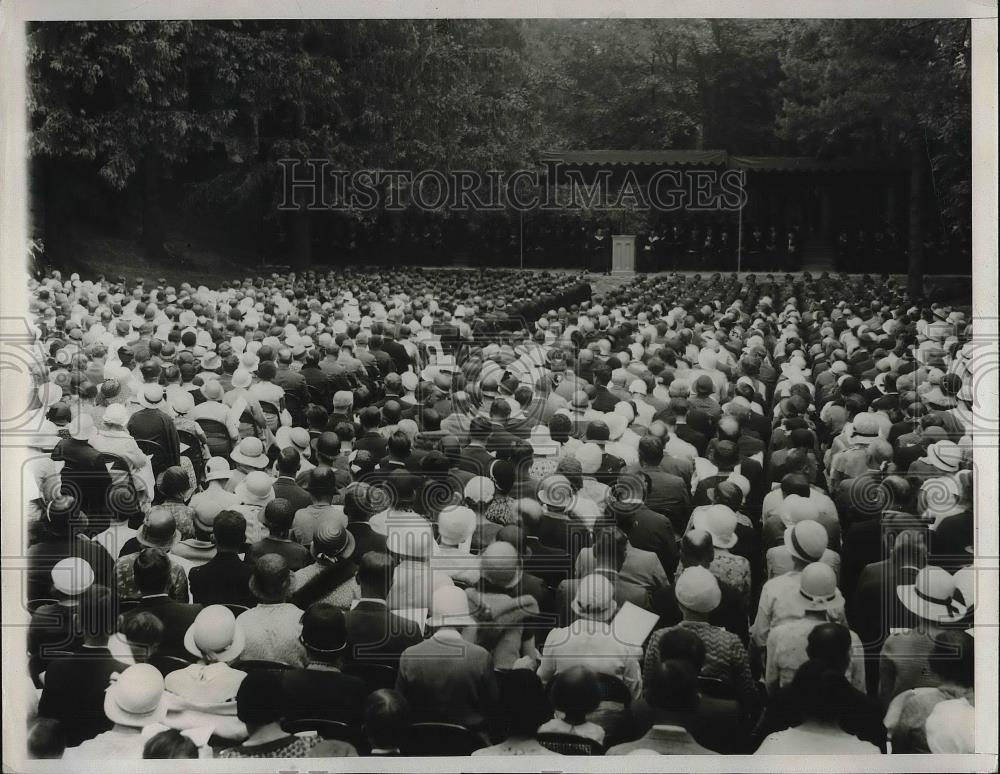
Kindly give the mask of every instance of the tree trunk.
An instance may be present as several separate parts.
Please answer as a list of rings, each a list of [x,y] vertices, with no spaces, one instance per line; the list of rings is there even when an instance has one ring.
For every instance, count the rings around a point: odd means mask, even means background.
[[[310,213],[304,201],[300,201],[298,208],[289,214],[290,258],[291,267],[297,272],[308,270],[311,263],[311,240]]]
[[[156,150],[151,148],[143,157],[142,194],[142,247],[148,259],[162,259],[166,257],[165,241],[166,235],[160,199],[160,160]]]
[[[909,222],[908,235],[909,248],[907,289],[912,300],[923,296],[923,247],[922,212],[924,164],[923,148],[917,140],[911,140],[910,148]]]

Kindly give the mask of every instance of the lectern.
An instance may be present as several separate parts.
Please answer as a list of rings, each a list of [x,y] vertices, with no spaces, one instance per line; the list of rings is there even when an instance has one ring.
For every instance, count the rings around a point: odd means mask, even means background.
[[[612,274],[633,274],[635,271],[635,235],[612,235]]]

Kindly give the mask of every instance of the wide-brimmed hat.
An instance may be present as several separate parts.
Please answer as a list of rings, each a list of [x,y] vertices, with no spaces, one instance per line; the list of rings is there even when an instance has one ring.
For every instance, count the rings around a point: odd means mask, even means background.
[[[108,720],[115,724],[140,728],[156,723],[162,723],[166,718],[170,700],[165,688],[163,675],[157,668],[149,664],[134,664],[118,674],[112,676],[112,681],[105,693],[104,712]]]
[[[837,581],[835,571],[828,564],[816,561],[803,568],[800,578],[800,594],[804,601],[803,603],[806,610],[828,610],[837,605],[843,599],[836,585]]]
[[[55,590],[66,596],[74,597],[79,596],[93,585],[95,578],[94,571],[89,563],[79,557],[70,557],[61,560],[52,568],[51,573],[52,584]]]
[[[693,520],[694,528],[706,530],[711,535],[713,545],[717,548],[728,549],[734,547],[738,543],[738,538],[735,532],[737,524],[737,518],[735,512],[726,505],[717,504],[699,508]]]
[[[431,613],[427,623],[432,627],[461,626],[475,625],[476,621],[470,611],[470,605],[468,597],[464,590],[454,586],[444,586],[433,591]]]
[[[274,478],[261,471],[251,471],[236,487],[234,492],[243,504],[265,506],[274,499],[275,495],[273,488]]]
[[[944,472],[953,473],[958,471],[962,460],[962,450],[951,440],[940,440],[930,445],[927,449],[925,460],[934,467]]]
[[[262,443],[258,437],[250,436],[242,439],[236,448],[230,454],[231,459],[238,464],[241,464],[261,470],[268,466],[269,460],[266,454]]]
[[[245,634],[241,625],[230,610],[222,605],[211,605],[202,609],[185,633],[184,640],[185,649],[194,656],[225,663],[235,660],[243,651],[245,644]]]
[[[967,607],[954,597],[956,587],[954,577],[941,567],[928,566],[918,572],[913,583],[896,586],[897,596],[905,607],[919,617],[930,622],[945,623],[960,620],[967,611]]]
[[[139,404],[145,408],[160,409],[166,408],[165,391],[160,385],[151,383],[143,385],[139,392],[137,397]]]

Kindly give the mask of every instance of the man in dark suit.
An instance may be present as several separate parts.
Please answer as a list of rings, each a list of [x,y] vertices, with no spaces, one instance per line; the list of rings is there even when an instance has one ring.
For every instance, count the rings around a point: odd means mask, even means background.
[[[686,526],[691,510],[691,500],[690,491],[681,477],[668,473],[661,468],[664,453],[662,440],[649,434],[640,440],[638,449],[639,461],[639,471],[647,476],[648,482],[645,504],[648,508],[668,518],[676,534],[682,533]]]
[[[85,514],[91,517],[106,514],[109,510],[107,494],[111,486],[111,478],[99,451],[89,444],[88,440],[94,428],[94,422],[89,415],[80,413],[75,422],[70,424],[70,437],[59,441],[52,453],[52,460],[64,462],[60,475],[63,488],[79,493],[81,508]]]
[[[316,603],[303,614],[300,640],[305,648],[309,664],[305,668],[282,671],[284,715],[286,720],[307,719],[323,719],[355,724],[361,722],[364,700],[369,691],[365,683],[359,678],[344,673],[340,670],[349,651],[345,613],[330,603]]]
[[[596,392],[591,403],[592,408],[603,413],[607,413],[613,411],[618,402],[620,402],[620,398],[611,392],[607,386],[611,379],[612,371],[608,366],[603,363],[595,366],[593,375],[595,388]]]
[[[280,451],[275,467],[278,476],[273,485],[275,497],[286,500],[291,504],[293,513],[312,504],[312,498],[308,492],[295,481],[301,464],[301,458],[298,450],[293,447],[288,447]]]
[[[173,600],[166,594],[170,578],[170,561],[163,551],[153,548],[145,548],[137,554],[134,566],[135,581],[142,596],[137,605],[124,615],[130,616],[140,612],[149,612],[158,618],[164,626],[164,637],[157,651],[162,655],[190,658],[183,641],[186,632],[202,608],[201,604],[187,604]]]
[[[277,498],[264,507],[262,522],[269,529],[269,535],[249,546],[244,559],[250,565],[255,564],[258,558],[270,552],[282,556],[292,573],[314,562],[308,547],[290,538],[290,532],[296,511],[287,499]]]
[[[217,517],[214,526],[214,534],[218,553],[206,563],[189,571],[189,583],[192,597],[195,602],[206,605],[217,604],[237,604],[249,607],[256,605],[256,601],[249,589],[249,581],[253,571],[252,567],[241,559],[240,553],[246,550],[246,521],[244,516],[236,511],[223,510]]]
[[[124,670],[127,666],[114,659],[107,647],[108,638],[115,627],[111,595],[106,588],[94,586],[84,594],[79,608],[80,620],[85,635],[83,644],[74,655],[55,659],[46,669],[44,685],[38,706],[38,716],[62,721],[68,746],[76,746],[113,727],[104,712],[105,693],[113,674]]]
[[[636,548],[655,553],[668,577],[672,578],[679,560],[676,534],[669,518],[651,509],[645,504],[650,484],[650,477],[644,472],[625,475],[621,480],[621,491],[625,493],[622,498],[611,500],[611,509],[617,524],[628,536],[629,542]]]
[[[394,365],[394,372],[401,374],[409,370],[410,362],[410,358],[405,347],[397,340],[397,332],[394,325],[388,323],[383,332],[383,337],[382,348],[390,357]]]
[[[488,476],[490,467],[495,459],[486,448],[495,429],[488,418],[477,415],[471,419],[469,430],[469,444],[462,449],[458,467],[474,476]]]
[[[139,393],[139,401],[142,408],[132,414],[127,426],[128,431],[136,441],[146,440],[156,442],[160,448],[152,457],[153,472],[157,475],[168,467],[180,465],[180,443],[176,428],[171,418],[162,410],[166,405],[166,397],[163,389],[159,384],[145,384]]]
[[[386,601],[394,564],[388,554],[369,551],[360,555],[357,579],[361,587],[362,598],[354,608],[345,614],[348,640],[350,647],[346,657],[347,661],[361,664],[376,663],[398,668],[399,658],[405,649],[420,642],[422,638],[421,627],[414,621],[394,614],[388,608]]]
[[[362,432],[354,443],[354,450],[364,450],[369,452],[375,460],[380,460],[386,455],[387,441],[378,431],[381,420],[381,412],[374,406],[368,406],[359,413],[359,420]]]

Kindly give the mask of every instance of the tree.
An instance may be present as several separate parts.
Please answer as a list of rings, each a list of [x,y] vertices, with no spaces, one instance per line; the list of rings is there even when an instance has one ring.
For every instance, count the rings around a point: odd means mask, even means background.
[[[923,207],[928,169],[936,167],[946,174],[950,216],[959,218],[966,195],[962,188],[970,173],[968,118],[970,114],[969,61],[970,49],[969,24],[962,20],[883,20],[878,22],[844,19],[808,21],[794,28],[790,41],[781,58],[785,96],[779,120],[779,130],[806,151],[817,154],[866,154],[892,157],[909,168],[908,291],[914,299],[923,295]],[[941,149],[928,160],[930,139],[936,140]]]
[[[29,110],[32,124],[28,151],[39,158],[78,158],[95,165],[98,177],[115,190],[122,190],[138,175],[142,182],[144,249],[152,257],[163,257],[165,236],[159,198],[160,183],[171,165],[186,160],[193,148],[210,147],[235,115],[215,100],[194,101],[190,83],[201,75],[209,94],[213,85],[224,85],[231,74],[218,39],[225,31],[217,25],[178,21],[139,21],[135,22],[50,22],[33,24],[28,35]]]

